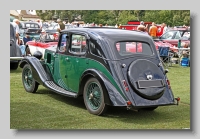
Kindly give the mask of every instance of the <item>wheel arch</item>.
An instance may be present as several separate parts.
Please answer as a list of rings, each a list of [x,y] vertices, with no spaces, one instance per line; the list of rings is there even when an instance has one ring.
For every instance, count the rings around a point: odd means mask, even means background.
[[[82,95],[83,93],[84,87],[86,82],[89,78],[93,78],[92,77],[97,79],[100,83],[106,92],[102,92],[104,93],[104,100],[107,105],[113,105],[109,97],[107,89],[103,80],[97,73],[91,70],[87,70],[89,71],[85,72],[81,78],[80,82],[79,91],[79,95]]]
[[[104,93],[104,98],[105,102],[107,105],[116,106],[126,106],[126,101],[123,97],[118,94],[120,94],[114,86],[110,83],[109,79],[107,79],[103,73],[95,69],[89,69],[83,73],[80,79],[79,91],[79,95],[82,95],[83,94],[84,86],[87,80],[92,77],[96,78],[103,86],[106,91],[106,93]]]

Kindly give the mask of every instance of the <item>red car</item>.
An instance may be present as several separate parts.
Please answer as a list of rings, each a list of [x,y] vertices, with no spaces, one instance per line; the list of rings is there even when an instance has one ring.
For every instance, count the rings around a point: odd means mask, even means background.
[[[53,50],[57,48],[58,40],[56,39],[55,38],[53,34],[47,34],[50,36],[47,40],[47,38],[43,39],[42,40],[40,36],[40,39],[37,41],[28,41],[26,44],[26,56],[30,56],[34,55],[34,53],[38,51],[42,53],[42,58],[43,60],[44,56],[45,49],[51,49]]]
[[[169,43],[160,41],[154,41],[154,43],[157,51],[159,46],[162,47],[169,47],[170,51],[174,52],[178,52],[178,51],[177,47],[176,47]]]
[[[170,43],[172,45],[177,47],[178,45],[179,40],[181,41],[182,45],[182,47],[186,47],[190,45],[190,30],[186,28],[176,28],[169,30],[159,37],[158,40],[161,40],[159,41]]]

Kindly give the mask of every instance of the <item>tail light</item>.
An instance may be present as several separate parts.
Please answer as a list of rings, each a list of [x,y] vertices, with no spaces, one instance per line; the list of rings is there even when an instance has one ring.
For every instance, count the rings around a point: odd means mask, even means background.
[[[124,80],[122,80],[123,85],[127,93],[129,90],[129,88],[127,82]]]
[[[169,89],[171,89],[170,82],[168,79],[166,81]]]
[[[180,98],[180,97],[175,98],[176,102],[177,100],[177,106],[179,104]]]

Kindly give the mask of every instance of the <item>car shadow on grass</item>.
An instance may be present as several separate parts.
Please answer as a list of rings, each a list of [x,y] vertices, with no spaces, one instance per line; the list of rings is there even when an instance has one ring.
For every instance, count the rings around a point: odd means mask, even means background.
[[[36,94],[43,95],[48,95],[48,96],[57,100],[65,103],[69,105],[81,108],[86,109],[84,103],[83,97],[81,96],[77,98],[74,98],[58,94],[50,90],[46,89],[41,89],[37,91]]]
[[[22,70],[19,66],[16,70],[10,69],[10,73],[22,73]]]
[[[178,121],[185,121],[190,120],[190,111],[189,107],[191,106],[182,104],[178,106],[174,105],[170,106],[161,106],[159,107],[153,111],[143,110],[138,111],[138,112],[130,110],[128,110],[124,107],[110,107],[110,108],[104,116],[108,118],[114,118],[119,120],[123,122],[127,122],[127,124],[131,124],[130,123],[143,125],[150,124],[154,125],[155,123],[159,124],[168,123],[175,123]]]
[[[167,122],[176,122],[178,118],[183,121],[189,119],[189,105],[184,105],[182,104],[179,106],[174,105],[170,106],[161,106],[154,110],[155,111],[141,110],[139,111],[127,110],[126,107],[119,107],[109,106],[108,109],[104,115],[102,115],[102,117],[109,118],[113,118],[123,122],[127,122],[127,124],[131,123],[138,124],[142,124],[144,125],[148,123],[149,124],[154,124],[155,122],[159,123],[160,121],[161,125],[163,122],[169,123]],[[84,102],[83,97],[73,98],[65,96],[55,93],[50,90],[46,89],[39,89],[36,94],[41,95],[47,95],[52,98],[71,106],[74,107],[81,109],[86,110],[86,108]],[[186,116],[181,116],[184,115]]]

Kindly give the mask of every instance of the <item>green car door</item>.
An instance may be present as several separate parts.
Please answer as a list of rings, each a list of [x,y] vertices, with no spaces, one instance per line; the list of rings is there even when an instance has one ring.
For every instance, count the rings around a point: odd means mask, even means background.
[[[79,88],[79,84],[80,78],[83,72],[87,69],[88,65],[88,59],[85,57],[86,55],[87,48],[88,46],[86,42],[86,37],[84,35],[80,35],[72,34],[70,39],[72,40],[70,45],[69,46],[69,51],[74,55],[68,56],[66,58],[66,65],[67,75],[67,79],[70,90],[74,92],[78,92]]]
[[[52,60],[51,64],[53,68],[52,67],[52,71],[51,71],[53,76],[54,82],[58,84],[58,85],[66,90],[70,90],[69,87],[67,75],[68,73],[68,69],[66,58],[67,60],[67,56],[64,48],[66,48],[66,43],[67,39],[66,38],[67,34],[62,34],[60,38],[61,41],[58,44],[58,48],[57,52],[52,54]]]

